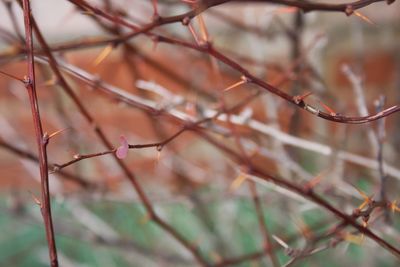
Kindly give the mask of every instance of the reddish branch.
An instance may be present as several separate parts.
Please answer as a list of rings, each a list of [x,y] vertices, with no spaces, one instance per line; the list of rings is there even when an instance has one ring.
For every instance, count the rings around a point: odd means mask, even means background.
[[[5,142],[4,140],[0,139],[0,147],[4,148],[5,149],[22,158],[23,158],[39,163],[39,158],[35,155],[31,153],[28,151],[23,150],[17,147],[11,143]],[[75,183],[86,189],[94,188],[95,186],[90,182],[86,179],[63,170],[59,170],[59,174],[61,174],[63,178],[67,180]]]
[[[218,0],[198,1],[193,10],[177,16],[163,17],[156,12],[152,22],[140,27],[112,14],[103,11],[81,0],[68,0],[82,8],[89,10],[102,17],[116,24],[131,28],[133,32],[120,37],[104,40],[95,44],[113,43],[118,44],[124,42],[140,34],[145,34],[157,42],[162,42],[192,49],[211,56],[215,58],[241,73],[248,83],[252,83],[324,119],[342,123],[363,123],[373,121],[391,114],[400,110],[400,106],[395,106],[373,115],[361,117],[347,117],[333,112],[327,113],[310,106],[297,96],[291,96],[280,89],[267,83],[253,75],[239,63],[226,56],[217,50],[209,43],[194,44],[181,40],[152,33],[152,30],[162,25],[180,22],[186,22],[210,7],[230,2],[243,2],[239,1]],[[41,177],[42,195],[41,211],[44,219],[52,267],[58,265],[51,214],[48,180],[48,171],[46,149],[48,138],[43,132],[39,112],[35,88],[35,78],[33,58],[32,32],[31,27],[33,26],[39,42],[60,85],[74,101],[80,112],[94,127],[95,132],[109,151],[79,157],[72,161],[59,167],[65,167],[82,159],[107,154],[114,154],[115,150],[103,131],[99,126],[69,85],[64,78],[52,53],[35,22],[30,15],[29,0],[23,1],[28,62],[28,77],[24,81],[29,94],[39,152],[39,159]],[[365,227],[357,223],[355,218],[344,213],[334,207],[311,190],[281,178],[272,176],[255,166],[244,156],[232,150],[205,133],[199,124],[192,124],[187,128],[183,128],[181,132],[164,142],[134,146],[129,148],[137,148],[162,146],[169,142],[188,129],[195,131],[200,136],[235,159],[238,164],[248,166],[249,172],[277,185],[288,189],[318,204],[341,219],[343,225],[351,225],[360,232],[365,234],[398,257],[400,256],[400,251]],[[200,253],[198,249],[180,235],[176,230],[171,227],[155,213],[153,206],[134,175],[123,162],[115,158],[120,167],[131,182],[143,203],[151,219],[188,249],[202,266],[209,265]],[[382,0],[363,0],[345,4],[332,4],[314,3],[305,1],[275,0],[253,1],[286,5],[296,7],[304,11],[334,11],[343,12],[350,16],[354,10]],[[130,104],[154,115],[165,115],[175,121],[188,125],[186,121],[118,94],[114,91],[105,89],[108,95]],[[95,87],[102,87],[100,82],[83,80]]]
[[[277,185],[288,189],[314,202],[332,213],[336,216],[343,220],[346,224],[351,225],[359,231],[372,239],[398,257],[400,257],[400,251],[395,247],[384,240],[367,228],[357,223],[351,216],[347,215],[336,208],[309,189],[301,185],[297,185],[287,180],[270,175],[254,165],[241,155],[219,142],[203,131],[203,130],[199,125],[191,123],[189,128],[194,132],[212,144],[217,148],[229,155],[232,159],[236,161],[239,166],[249,166],[249,173],[256,175],[267,181],[277,184]],[[174,122],[182,124],[188,123],[184,119],[175,116],[169,113],[152,108],[125,96],[120,94],[114,89],[104,83],[100,83],[93,81],[87,77],[72,70],[67,68],[66,66],[61,66],[89,85],[100,89],[109,96],[120,101],[156,115],[162,115]]]
[[[124,162],[118,159],[114,153],[112,153],[113,157],[127,178],[132,184],[148,213],[149,218],[172,236],[191,253],[201,266],[210,266],[201,254],[198,248],[185,239],[182,235],[163,220],[155,211],[149,199],[137,180],[137,178]],[[90,124],[94,126],[94,131],[102,142],[107,148],[109,150],[113,150],[112,142],[110,142],[101,128],[96,122],[93,117],[85,107],[79,98],[74,92],[63,76],[60,70],[59,70],[57,62],[52,54],[49,46],[45,40],[35,20],[32,17],[32,23],[37,39],[49,61],[49,64],[56,77],[59,84],[73,101],[78,108],[79,111]]]
[[[117,149],[116,148],[112,148],[112,149],[105,151],[104,151],[97,153],[92,153],[83,155],[79,154],[75,155],[73,159],[65,163],[61,164],[54,164],[53,167],[54,165],[53,171],[56,172],[60,171],[60,170],[78,162],[86,159],[98,157],[115,153]],[[180,135],[187,129],[186,127],[182,127],[182,129],[178,131],[173,135],[165,140],[161,142],[145,144],[134,144],[136,145],[130,144],[127,148],[131,149],[156,148],[157,150],[161,151],[163,147],[172,141]]]
[[[126,35],[122,37],[112,38],[107,41],[116,43],[130,39],[142,33],[152,38],[156,42],[161,42],[184,47],[198,51],[209,55],[217,59],[221,62],[241,73],[246,78],[249,83],[255,84],[264,89],[305,110],[314,115],[322,118],[328,120],[341,123],[356,124],[360,124],[374,121],[400,111],[400,105],[396,105],[375,114],[366,116],[358,117],[345,116],[341,114],[330,112],[331,113],[324,112],[306,103],[303,100],[299,101],[299,96],[292,96],[278,88],[268,83],[252,74],[245,68],[237,62],[221,53],[214,48],[211,43],[194,44],[185,41],[164,36],[150,32],[153,28],[165,24],[178,22],[180,18],[187,26],[187,21],[197,14],[195,9],[188,13],[178,16],[164,18],[161,22],[157,20],[141,28],[121,18],[105,12],[81,0],[69,0],[80,7],[91,11],[96,14],[113,22],[128,27],[134,31],[130,34]],[[355,3],[353,8],[360,8],[375,1],[360,1]],[[199,9],[203,11],[207,9],[203,8]]]
[[[356,222],[351,216],[344,213],[316,194],[315,192],[300,185],[295,184],[285,179],[268,174],[257,166],[251,165],[250,168],[249,173],[257,176],[264,180],[285,188],[311,201],[327,210],[342,220],[344,224],[350,225],[373,240],[380,245],[392,253],[396,257],[400,258],[400,250],[378,236],[369,229]],[[240,165],[247,163],[245,158],[230,148],[217,141],[208,134],[202,131],[195,131],[195,133],[228,155]]]
[[[271,240],[271,236],[264,220],[264,214],[261,201],[257,192],[256,184],[252,181],[250,181],[249,184],[250,189],[255,207],[258,221],[259,222],[260,230],[263,236],[264,240],[264,250],[266,255],[269,255],[270,258],[273,266],[276,267],[280,266],[279,261],[277,257],[273,248]]]
[[[343,12],[350,15],[356,10],[364,7],[376,2],[382,2],[387,0],[361,0],[347,3],[339,4],[315,3],[307,1],[279,0],[235,0],[198,0],[195,4],[193,9],[185,13],[178,15],[166,17],[162,17],[157,13],[152,22],[147,24],[140,28],[138,26],[136,32],[127,35],[122,38],[125,40],[130,39],[138,34],[148,32],[157,27],[163,25],[181,22],[186,19],[191,19],[209,8],[231,2],[259,2],[276,4],[294,7],[298,8],[306,12],[313,11],[320,11]],[[104,16],[112,20],[117,20],[116,22],[126,26],[131,23],[125,21],[118,17],[106,13],[99,9],[94,7],[83,0],[67,0],[77,5],[88,9],[98,15]],[[386,1],[390,4],[395,1]]]
[[[49,252],[51,267],[57,267],[58,265],[57,252],[54,233],[51,210],[50,195],[48,175],[47,150],[46,149],[49,139],[48,135],[43,133],[41,118],[40,117],[38,101],[36,92],[35,73],[33,47],[31,11],[29,0],[23,0],[24,21],[25,29],[25,39],[27,52],[28,76],[25,76],[24,81],[26,88],[28,92],[35,131],[35,135],[38,148],[41,183],[41,197],[40,208],[44,222]]]

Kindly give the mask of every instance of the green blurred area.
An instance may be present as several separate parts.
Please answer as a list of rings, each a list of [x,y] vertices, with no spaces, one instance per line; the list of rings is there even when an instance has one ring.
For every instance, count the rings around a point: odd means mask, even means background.
[[[197,266],[186,250],[146,217],[143,207],[139,204],[130,204],[111,201],[99,201],[82,206],[117,233],[120,243],[106,244],[90,229],[80,223],[70,212],[75,206],[53,199],[53,217],[55,221],[56,237],[61,266],[136,266],[140,267],[155,266]],[[203,255],[210,262],[217,262],[216,254],[229,258],[257,251],[262,247],[262,237],[259,233],[259,227],[252,200],[238,198],[229,200],[229,203],[214,203],[202,206],[202,210],[210,215],[211,221],[207,222],[197,214],[199,206],[189,207],[181,203],[161,205],[156,206],[157,211],[181,234],[189,241],[199,246]],[[16,210],[10,209],[10,199],[3,196],[1,200],[0,234],[0,266],[31,267],[48,266],[47,251],[43,225],[40,220],[38,207],[31,203],[24,203]],[[331,267],[364,265],[368,256],[364,246],[371,246],[369,242],[360,246],[343,241],[335,248],[320,252],[304,261],[300,260],[294,266],[324,266]],[[266,204],[264,208],[266,225],[271,232],[283,239],[299,235],[299,229],[293,221],[279,221],[279,207]],[[322,226],[318,225],[330,218],[316,208],[302,213],[304,223],[310,227],[317,224],[319,234],[329,229],[330,225]],[[373,256],[373,263],[368,266],[396,266],[394,257],[383,251]],[[259,259],[232,266],[251,267],[256,266],[271,266],[268,258],[264,257]],[[287,262],[290,258],[278,244],[275,250],[281,264]],[[301,248],[304,244],[300,233],[300,239],[288,243],[295,248]],[[395,217],[394,223],[399,227],[399,220]],[[226,214],[220,213],[226,209]],[[343,255],[342,259],[337,257]]]

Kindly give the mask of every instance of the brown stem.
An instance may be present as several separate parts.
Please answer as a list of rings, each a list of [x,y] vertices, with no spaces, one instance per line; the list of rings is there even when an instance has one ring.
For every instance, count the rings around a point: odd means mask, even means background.
[[[297,185],[285,179],[279,178],[271,175],[256,167],[251,165],[245,158],[226,146],[212,138],[209,135],[202,131],[201,127],[196,123],[190,125],[190,129],[222,151],[229,155],[232,158],[240,165],[248,166],[251,171],[250,173],[261,177],[266,180],[274,183],[306,198],[309,199],[332,213],[343,220],[345,222],[365,234],[398,257],[400,257],[400,250],[398,249],[381,238],[368,229],[359,224],[349,216],[337,209],[317,195],[311,190],[304,188],[303,186]],[[83,74],[76,73],[67,68],[66,69],[83,81],[90,85],[95,86],[114,98],[136,107],[142,108],[148,112],[159,115],[161,111],[152,108],[119,94],[113,88],[109,88],[104,84],[99,84],[94,82]],[[163,113],[166,117],[176,122],[185,123],[187,122],[181,118],[177,117],[167,113]]]
[[[311,190],[299,185],[295,184],[288,180],[273,176],[264,171],[256,166],[251,166],[250,173],[259,177],[264,180],[275,184],[278,186],[283,187],[309,200],[322,207],[334,215],[342,220],[344,224],[350,225],[373,240],[381,246],[386,249],[399,259],[400,257],[400,250],[383,239],[366,227],[361,225],[351,216],[346,214],[333,206]],[[195,131],[195,133],[228,155],[239,164],[246,164],[246,159],[228,147],[217,141],[208,134],[202,131]]]
[[[376,114],[358,117],[346,116],[340,114],[324,112],[306,103],[302,100],[298,101],[298,96],[293,96],[259,78],[252,74],[239,63],[221,53],[213,47],[211,43],[198,44],[194,44],[181,40],[160,35],[150,32],[154,28],[163,24],[174,23],[182,20],[183,23],[190,22],[190,19],[210,7],[216,4],[218,1],[207,1],[208,6],[202,2],[203,6],[181,15],[159,19],[141,28],[119,17],[107,13],[81,0],[69,0],[79,6],[85,8],[106,19],[127,27],[134,31],[124,36],[110,39],[106,42],[112,41],[116,44],[130,39],[143,33],[157,41],[177,46],[181,46],[190,49],[207,54],[217,59],[233,69],[241,73],[246,79],[250,83],[256,84],[263,89],[278,96],[287,101],[305,110],[314,115],[327,120],[340,123],[355,124],[361,124],[377,120],[400,111],[400,105],[396,105],[386,109]],[[369,0],[363,1],[361,0],[347,5],[346,10],[350,7],[352,11],[380,0]],[[337,11],[342,11],[342,5],[333,5],[339,10],[333,9]],[[219,1],[220,4],[228,1]]]
[[[116,155],[113,153],[113,158],[119,166],[136,191],[151,219],[160,227],[176,239],[183,246],[194,255],[193,256],[201,266],[208,266],[208,263],[201,254],[198,248],[185,239],[181,234],[165,222],[155,211],[150,201],[145,192],[137,180],[136,176],[134,174],[122,160],[118,159]],[[89,112],[63,76],[58,66],[57,62],[52,54],[49,46],[45,40],[35,20],[32,17],[32,23],[37,39],[41,46],[49,61],[49,64],[59,83],[78,108],[79,111],[83,116],[93,127],[96,134],[107,149],[111,151],[113,148],[111,141],[106,136],[103,130],[96,122],[93,116]]]
[[[50,265],[54,267],[58,266],[57,252],[52,219],[50,198],[48,174],[47,152],[46,147],[48,143],[49,139],[48,135],[43,133],[42,125],[40,116],[37,96],[36,91],[33,47],[32,32],[32,25],[30,4],[29,0],[23,0],[24,21],[25,29],[25,39],[27,50],[28,74],[24,79],[25,86],[28,92],[35,131],[36,140],[38,148],[41,183],[41,200],[40,207],[45,227],[50,259]]]
[[[13,144],[5,141],[0,138],[0,147],[1,147],[18,156],[29,160],[34,162],[39,163],[39,160],[37,156],[28,151],[23,150],[17,147]],[[89,179],[85,179],[79,176],[73,174],[69,172],[63,170],[59,170],[59,174],[61,174],[64,179],[75,183],[86,189],[94,188],[96,186],[87,180]]]
[[[264,240],[264,250],[266,255],[269,255],[270,258],[273,266],[276,267],[280,266],[280,264],[272,246],[271,237],[271,236],[266,224],[265,225],[263,214],[264,214],[259,196],[257,192],[257,190],[256,185],[254,181],[250,181],[249,184],[250,189],[255,207],[258,221],[259,221],[260,230],[261,230]]]

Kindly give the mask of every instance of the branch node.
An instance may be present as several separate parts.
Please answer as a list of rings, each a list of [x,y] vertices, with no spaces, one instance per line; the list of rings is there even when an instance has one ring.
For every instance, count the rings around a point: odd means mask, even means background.
[[[152,22],[153,24],[157,24],[161,23],[163,19],[162,18],[158,13],[154,13],[152,17]]]
[[[210,42],[206,40],[200,40],[199,42],[199,46],[203,49],[207,51],[208,50],[210,50],[212,46]]]
[[[251,83],[252,81],[252,80],[249,76],[245,75],[243,75],[240,77],[243,82],[247,83]]]
[[[354,13],[354,9],[352,5],[347,5],[345,10],[345,14],[348,16],[350,16]]]
[[[184,26],[188,26],[190,22],[191,18],[190,20],[190,17],[187,16],[182,19],[182,23]]]
[[[48,133],[46,132],[45,132],[42,137],[42,143],[43,145],[47,145],[49,141],[50,137]]]
[[[58,164],[54,164],[52,168],[52,169],[51,173],[55,173],[59,171],[61,168]]]
[[[25,75],[24,76],[22,80],[26,87],[27,86],[28,86],[32,84],[32,82],[29,76]]]

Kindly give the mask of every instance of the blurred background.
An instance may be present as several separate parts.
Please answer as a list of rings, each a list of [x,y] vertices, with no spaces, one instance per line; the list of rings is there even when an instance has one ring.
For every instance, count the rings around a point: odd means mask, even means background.
[[[393,201],[399,197],[399,183],[400,117],[396,113],[380,121],[357,125],[334,123],[312,115],[253,84],[243,83],[240,73],[209,54],[162,42],[144,33],[122,43],[106,41],[133,30],[77,6],[66,0],[31,0],[32,14],[59,63],[59,68],[72,90],[92,118],[88,121],[57,79],[36,39],[37,90],[44,131],[50,134],[63,130],[50,139],[48,151],[52,208],[60,266],[200,266],[201,262],[172,232],[177,233],[212,266],[397,266],[398,259],[376,243],[347,227],[317,242],[317,237],[328,232],[341,221],[324,209],[299,195],[249,173],[245,162],[239,162],[220,147],[226,147],[243,156],[268,174],[310,188],[341,211],[350,214],[365,201],[365,195],[381,200]],[[199,45],[206,39],[214,48],[259,78],[292,95],[306,96],[305,101],[320,110],[351,116],[364,116],[398,104],[400,100],[400,3],[378,2],[358,10],[348,17],[342,12],[304,12],[293,7],[248,1],[227,3],[210,8],[191,20],[190,27],[175,23],[157,27],[150,32]],[[24,38],[23,13],[16,0],[1,0],[0,7],[0,244],[0,266],[48,266],[48,251],[41,214],[35,199],[40,199],[40,180],[34,131],[28,96],[23,84],[4,73],[23,79],[27,72]],[[87,3],[140,27],[152,21],[155,10],[163,17],[182,14],[194,8],[191,1],[101,0]],[[99,127],[114,149],[121,145],[121,135],[132,145],[151,144],[166,141],[188,123],[213,117],[217,112],[224,114],[200,124],[200,130],[187,130],[164,144],[129,150],[127,157],[121,160],[133,175],[161,221],[152,219],[137,192],[119,163],[111,154],[87,158],[67,166],[61,165],[80,157],[110,150],[99,136]],[[377,208],[370,215],[368,227],[385,240],[396,245],[400,240],[400,214]],[[297,252],[311,248],[303,258]]]

